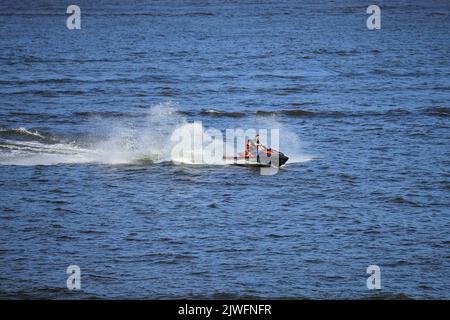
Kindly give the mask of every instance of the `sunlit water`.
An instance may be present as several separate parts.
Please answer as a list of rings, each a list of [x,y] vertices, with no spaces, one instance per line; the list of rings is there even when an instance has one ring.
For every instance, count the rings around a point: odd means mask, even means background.
[[[361,2],[276,1],[260,3],[232,1],[196,2],[142,1],[117,3],[77,1],[82,11],[82,30],[69,31],[66,27],[66,3],[0,3],[0,234],[0,298],[233,298],[256,297],[333,298],[450,298],[449,199],[450,182],[449,5],[444,1],[382,1],[382,30],[367,31],[365,7]],[[172,162],[170,135],[178,128],[191,128],[193,121],[201,121],[204,128],[280,128],[281,149],[291,160],[274,176],[262,176],[257,169],[229,166]],[[382,289],[376,292],[366,289],[366,267],[375,264],[381,267]],[[82,292],[71,292],[66,289],[67,266],[80,265]]]

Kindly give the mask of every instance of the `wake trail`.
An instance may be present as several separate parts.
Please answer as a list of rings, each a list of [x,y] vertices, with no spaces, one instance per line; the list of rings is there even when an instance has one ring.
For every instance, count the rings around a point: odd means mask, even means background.
[[[75,164],[106,164],[111,165],[153,163],[171,162],[175,164],[206,165],[227,165],[232,163],[220,157],[207,156],[205,152],[211,145],[213,138],[206,129],[197,123],[188,123],[185,117],[170,103],[164,103],[153,106],[139,122],[132,122],[121,119],[96,119],[94,137],[94,141],[74,141],[68,142],[52,137],[40,132],[22,127],[16,128],[0,128],[0,165],[23,165],[27,166],[40,165]],[[309,161],[313,158],[302,153],[298,148],[301,144],[299,139],[295,134],[285,130],[282,135],[289,144],[283,145],[283,139],[279,149],[289,156],[289,164]],[[190,134],[194,140],[202,141],[200,145],[192,146],[192,141],[178,141],[174,138],[174,134],[179,131],[186,132]],[[181,147],[189,152],[180,153],[174,152],[176,147]]]

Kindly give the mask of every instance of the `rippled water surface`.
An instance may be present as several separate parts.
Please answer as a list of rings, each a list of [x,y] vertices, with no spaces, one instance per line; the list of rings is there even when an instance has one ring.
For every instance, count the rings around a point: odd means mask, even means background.
[[[381,1],[382,27],[378,32],[366,29],[366,4],[356,1],[334,2],[306,1],[77,1],[82,13],[82,30],[66,29],[66,2],[24,1],[0,4],[0,298],[241,298],[245,297],[344,298],[450,298],[450,234],[450,149],[449,4],[445,1]],[[275,176],[263,176],[252,168],[172,161],[170,135],[178,128],[192,129],[199,120],[204,128],[280,128],[281,148],[291,159]],[[375,293],[366,288],[366,267],[375,264],[381,267],[382,289]],[[80,265],[82,290],[74,293],[66,289],[67,266]]]

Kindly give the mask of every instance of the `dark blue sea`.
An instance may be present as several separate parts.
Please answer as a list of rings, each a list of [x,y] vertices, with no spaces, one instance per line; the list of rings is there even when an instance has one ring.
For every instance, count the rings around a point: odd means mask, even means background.
[[[81,11],[81,30],[69,30],[66,26],[68,2],[60,1],[1,1],[0,15],[0,299],[108,299],[237,298],[361,299],[372,298],[450,299],[450,40],[449,1],[377,1],[381,9],[381,30],[367,30],[367,1],[95,1],[75,0]],[[280,149],[291,159],[274,175],[262,175],[256,168],[172,160],[170,138],[175,129],[193,127],[201,121],[203,130],[235,128],[271,128],[280,129]],[[81,290],[68,291],[66,270],[71,264],[81,268]],[[366,269],[370,264],[381,267],[381,290],[368,290]]]

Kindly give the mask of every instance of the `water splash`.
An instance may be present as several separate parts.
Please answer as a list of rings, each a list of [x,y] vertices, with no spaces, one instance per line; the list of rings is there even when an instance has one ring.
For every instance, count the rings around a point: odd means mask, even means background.
[[[188,122],[172,103],[162,103],[152,107],[141,118],[109,119],[93,117],[92,121],[95,125],[94,140],[89,142],[81,140],[68,142],[53,140],[36,131],[23,128],[0,130],[0,165],[45,165],[87,163],[110,164],[114,165],[121,164],[172,162],[176,164],[195,164],[224,165],[228,163],[221,158],[224,153],[216,154],[208,153],[216,137],[211,133],[212,129],[203,127],[199,122]],[[301,149],[302,143],[296,134],[288,130],[275,121],[253,124],[266,128],[280,128],[280,149],[290,157],[289,163],[310,161],[312,157],[305,155]],[[193,139],[184,142],[174,139],[174,132],[187,132]],[[173,151],[178,146],[190,151],[182,154]],[[235,154],[243,151],[245,145],[242,145]],[[197,145],[192,141],[201,141]]]

